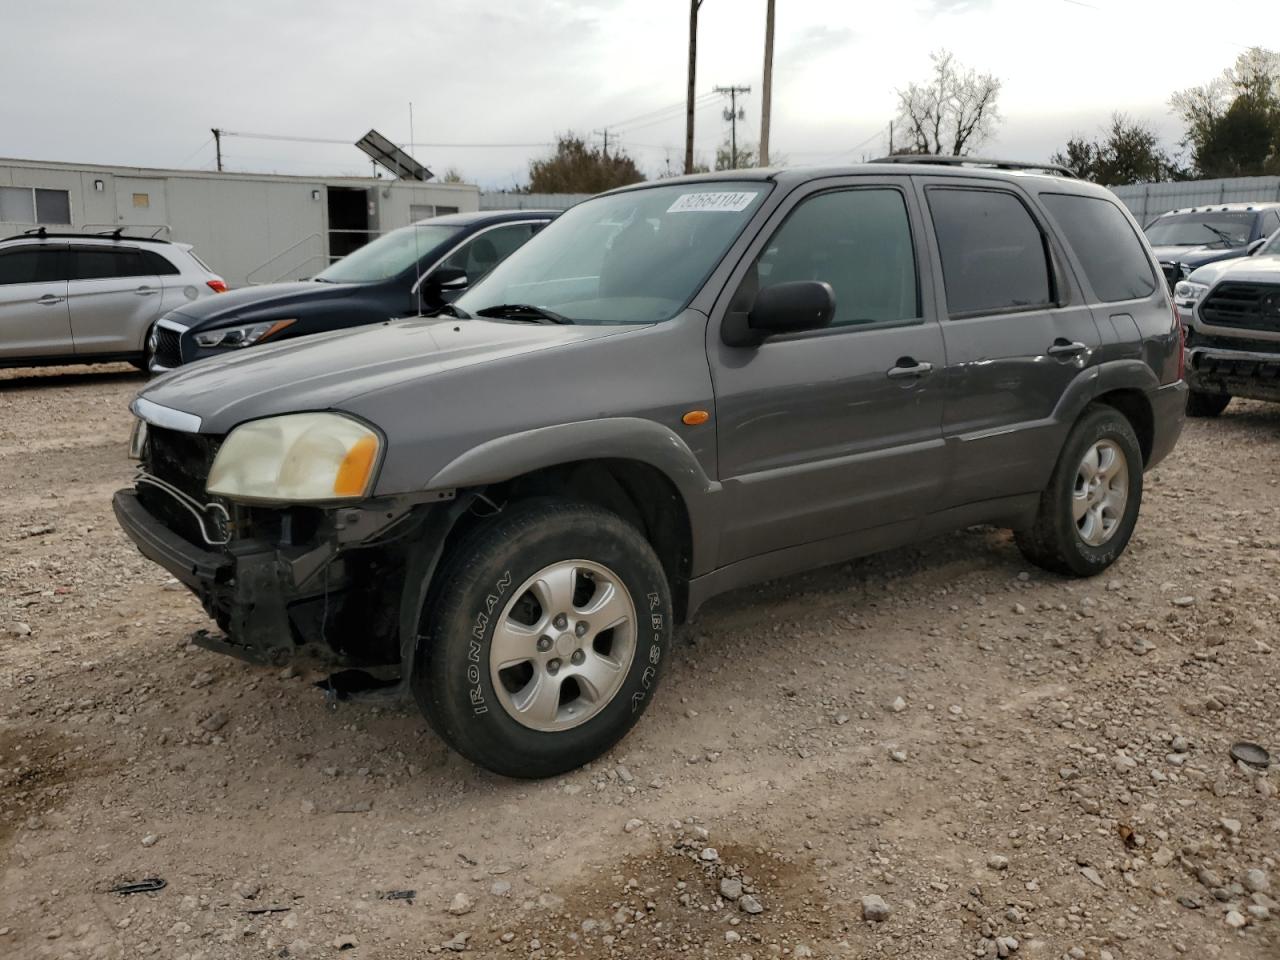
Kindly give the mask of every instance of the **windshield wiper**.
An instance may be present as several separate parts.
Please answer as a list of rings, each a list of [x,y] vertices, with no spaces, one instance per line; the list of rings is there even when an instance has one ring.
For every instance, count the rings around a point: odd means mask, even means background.
[[[1233,237],[1224,231],[1218,229],[1208,224],[1201,224],[1201,226],[1218,236],[1223,243],[1229,247],[1236,246],[1233,242]]]
[[[557,324],[573,324],[573,320],[560,314],[532,304],[501,304],[484,308],[475,312],[478,316],[502,319],[523,320],[534,322]]]

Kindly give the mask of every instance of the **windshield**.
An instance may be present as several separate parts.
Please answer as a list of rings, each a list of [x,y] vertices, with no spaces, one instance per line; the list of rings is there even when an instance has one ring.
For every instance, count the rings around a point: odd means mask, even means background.
[[[1252,228],[1253,214],[1246,212],[1234,213],[1233,212],[1181,214],[1161,217],[1147,227],[1145,232],[1151,246],[1207,246],[1230,247],[1240,246],[1246,243]]]
[[[684,309],[772,187],[770,183],[724,181],[652,187],[597,197],[570,209],[499,265],[486,278],[456,301],[456,305],[472,315],[506,305],[528,305],[559,315],[562,322],[605,323],[647,323],[668,320]]]
[[[419,258],[460,232],[460,227],[426,223],[412,225],[395,230],[366,244],[319,273],[314,279],[334,283],[367,283],[389,279],[412,267]]]

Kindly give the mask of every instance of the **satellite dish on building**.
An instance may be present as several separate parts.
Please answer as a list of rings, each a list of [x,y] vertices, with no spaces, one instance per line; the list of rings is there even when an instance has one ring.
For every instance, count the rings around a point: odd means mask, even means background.
[[[371,129],[366,135],[356,142],[355,146],[367,155],[376,163],[387,169],[398,179],[412,179],[423,181],[431,179],[435,175],[430,170],[375,130]]]

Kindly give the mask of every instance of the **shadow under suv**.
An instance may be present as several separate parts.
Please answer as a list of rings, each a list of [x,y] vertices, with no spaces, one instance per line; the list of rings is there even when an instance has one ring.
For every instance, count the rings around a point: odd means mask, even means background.
[[[115,494],[115,515],[143,552],[192,589],[226,635],[203,642],[220,651],[272,664],[305,655],[399,679],[441,736],[471,760],[510,776],[550,776],[592,760],[624,736],[652,700],[677,624],[722,591],[985,522],[1010,527],[1030,561],[1069,576],[1102,572],[1123,552],[1138,520],[1144,472],[1171,452],[1184,423],[1181,332],[1156,263],[1131,217],[1108,191],[1055,172],[933,162],[881,163],[835,169],[745,170],[647,183],[603,194],[569,210],[436,317],[398,321],[196,365],[155,380],[134,400],[137,485]]]

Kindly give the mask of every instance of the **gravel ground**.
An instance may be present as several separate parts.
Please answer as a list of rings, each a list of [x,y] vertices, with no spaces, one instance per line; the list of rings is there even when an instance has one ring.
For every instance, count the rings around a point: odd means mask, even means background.
[[[514,782],[483,773],[444,749],[412,708],[343,703],[330,710],[308,676],[244,665],[189,645],[192,632],[209,626],[193,599],[128,544],[110,516],[109,493],[128,482],[126,401],[143,381],[123,366],[0,374],[0,956],[30,958],[416,958],[440,952],[502,957],[1013,957],[1128,958],[1280,957],[1280,483],[1280,407],[1237,401],[1219,421],[1192,421],[1174,458],[1148,475],[1142,519],[1129,551],[1103,579],[1070,582],[1026,566],[1006,532],[976,528],[911,548],[738,592],[713,602],[683,634],[657,699],[636,731],[606,758],[555,782]],[[1268,775],[1231,763],[1229,745],[1240,739],[1262,742],[1278,757]],[[158,893],[113,895],[112,885],[154,876],[168,881]]]

